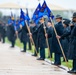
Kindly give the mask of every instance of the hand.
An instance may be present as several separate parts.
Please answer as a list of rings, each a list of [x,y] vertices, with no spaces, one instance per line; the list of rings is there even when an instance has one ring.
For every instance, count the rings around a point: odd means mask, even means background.
[[[32,36],[32,33],[29,33],[29,36]]]
[[[32,36],[30,36],[30,39],[32,39]]]
[[[32,38],[32,33],[29,33],[29,36],[31,40]]]
[[[72,24],[70,24],[70,26],[75,26]]]
[[[9,26],[7,23],[6,26]]]
[[[18,31],[14,32],[17,34],[15,35],[18,35]]]
[[[55,37],[58,39],[62,38],[58,35]]]
[[[18,37],[18,31],[15,32],[17,39]]]
[[[47,32],[45,35],[46,39],[48,36]]]
[[[75,25],[71,23],[70,26],[74,26]]]
[[[22,25],[20,25],[20,29],[22,29]]]

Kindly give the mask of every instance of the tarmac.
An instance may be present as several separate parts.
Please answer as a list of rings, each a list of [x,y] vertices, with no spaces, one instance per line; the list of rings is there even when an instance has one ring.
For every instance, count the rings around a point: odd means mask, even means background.
[[[0,75],[73,75],[75,74],[71,74],[67,73],[67,71],[56,66],[52,65],[45,61],[42,61],[36,60],[38,58],[36,57],[31,56],[31,54],[27,52],[25,53],[20,52],[20,48],[16,47],[14,48],[10,48],[10,45],[6,43],[7,44],[2,44],[0,41]]]

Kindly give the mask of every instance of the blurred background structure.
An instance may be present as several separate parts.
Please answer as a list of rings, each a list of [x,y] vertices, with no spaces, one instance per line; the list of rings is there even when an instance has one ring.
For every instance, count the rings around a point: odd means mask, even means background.
[[[20,13],[20,8],[22,8],[25,12],[27,7],[28,9],[30,18],[31,16],[32,18],[32,15],[38,4],[39,3],[41,3],[42,4],[44,0],[12,0],[14,1],[10,0],[1,0],[0,3],[1,1],[0,6],[0,18],[3,18],[3,15],[5,20],[6,18],[6,16],[10,16],[12,11],[13,15],[14,13],[15,18],[19,17]],[[54,15],[59,14],[63,16],[64,18],[68,18],[71,19],[71,17],[74,11],[76,11],[75,5],[76,7],[76,1],[74,0],[69,0],[69,2],[65,0],[61,0],[61,3],[60,0],[45,0],[47,3],[49,7],[52,11]]]

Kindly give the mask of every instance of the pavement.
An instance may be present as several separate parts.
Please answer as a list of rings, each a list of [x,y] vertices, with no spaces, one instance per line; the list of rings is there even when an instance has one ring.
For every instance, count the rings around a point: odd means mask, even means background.
[[[26,53],[24,53],[20,52],[20,48],[16,47],[14,48],[10,48],[10,45],[8,44],[4,44],[0,43],[0,75],[73,75],[68,73],[67,72],[67,71],[57,67],[57,66],[52,65],[48,63],[45,61],[41,61],[35,60],[38,58],[36,57],[31,56],[28,52]]]

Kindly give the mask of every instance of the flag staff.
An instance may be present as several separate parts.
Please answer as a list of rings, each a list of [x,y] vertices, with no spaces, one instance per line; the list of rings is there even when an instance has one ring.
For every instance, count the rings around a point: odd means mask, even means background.
[[[64,51],[61,44],[59,39],[57,38],[58,43],[60,47],[61,51],[65,61],[66,61],[66,64],[69,70],[70,70],[68,64],[68,62],[64,53]],[[56,37],[58,35],[55,27],[52,19],[50,18],[51,19],[54,30]]]
[[[25,21],[27,28],[28,31],[30,36],[30,40],[33,44],[35,48],[35,51],[38,57],[38,52],[37,52],[35,44],[33,40],[31,32],[26,20]]]
[[[48,48],[48,55],[50,56],[50,60],[52,64],[52,62],[51,53],[48,41],[48,39],[46,35],[47,33],[45,23],[44,25],[44,30],[46,39],[46,43]]]
[[[38,57],[38,52],[37,52],[35,44],[33,39],[32,36],[30,29],[30,26],[29,28],[28,24],[26,20],[25,21],[27,28],[28,31],[30,36],[29,39],[30,37],[30,43],[33,43],[35,50],[35,51]],[[28,9],[28,3],[26,3],[26,9]]]

